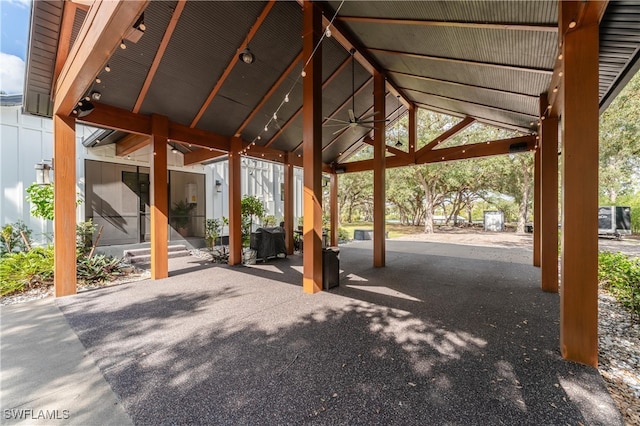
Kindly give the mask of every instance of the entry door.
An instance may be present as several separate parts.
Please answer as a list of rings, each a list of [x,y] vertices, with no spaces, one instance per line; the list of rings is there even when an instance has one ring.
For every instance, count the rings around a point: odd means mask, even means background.
[[[150,185],[149,173],[130,172],[124,171],[122,174],[122,179],[126,186],[134,192],[138,199],[138,242],[146,242],[150,241],[150,209],[149,205],[150,199],[150,195],[149,191]]]

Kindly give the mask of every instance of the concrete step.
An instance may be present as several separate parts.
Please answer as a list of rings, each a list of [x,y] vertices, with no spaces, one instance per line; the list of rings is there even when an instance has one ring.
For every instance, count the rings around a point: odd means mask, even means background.
[[[151,248],[142,248],[140,249],[132,249],[124,251],[124,256],[125,260],[132,264],[150,263],[151,259]],[[190,256],[190,253],[187,249],[185,245],[173,245],[168,247],[168,258],[173,258]]]

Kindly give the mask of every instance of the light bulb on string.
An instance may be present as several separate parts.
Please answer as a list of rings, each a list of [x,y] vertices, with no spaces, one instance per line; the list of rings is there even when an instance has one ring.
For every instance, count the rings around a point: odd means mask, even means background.
[[[284,102],[287,103],[289,102],[289,95],[288,93],[285,95]]]
[[[303,77],[306,77],[306,72],[304,69],[301,73],[302,78]]]
[[[266,132],[268,132],[268,127],[269,126],[265,125],[264,130]]]

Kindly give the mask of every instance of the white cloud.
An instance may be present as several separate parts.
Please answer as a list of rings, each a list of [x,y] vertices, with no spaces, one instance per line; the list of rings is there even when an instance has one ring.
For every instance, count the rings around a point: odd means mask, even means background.
[[[0,90],[8,94],[18,94],[23,92],[25,67],[24,61],[20,58],[16,56],[0,52]]]

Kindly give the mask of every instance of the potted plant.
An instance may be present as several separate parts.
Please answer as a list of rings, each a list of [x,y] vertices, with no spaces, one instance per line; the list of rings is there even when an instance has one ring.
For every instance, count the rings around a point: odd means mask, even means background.
[[[254,217],[264,217],[264,207],[261,201],[256,196],[244,196],[241,201],[242,233],[242,239],[245,256],[245,263],[254,263],[256,254],[255,251],[249,248],[251,235],[253,228],[253,223]]]
[[[173,208],[171,210],[171,221],[175,230],[182,236],[184,237],[188,236],[189,232],[189,225],[191,217],[191,213],[195,208],[197,204],[191,204],[187,202],[187,199],[181,200],[173,204]]]

